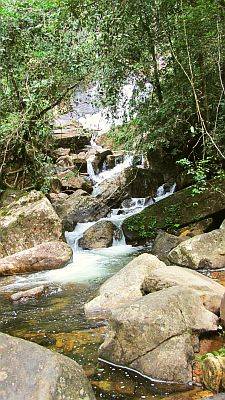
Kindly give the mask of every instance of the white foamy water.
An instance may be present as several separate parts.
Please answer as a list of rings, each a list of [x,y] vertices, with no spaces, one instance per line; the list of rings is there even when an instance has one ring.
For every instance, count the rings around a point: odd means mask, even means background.
[[[123,161],[110,170],[105,170],[101,172],[98,174],[95,173],[92,163],[93,163],[93,159],[91,157],[87,162],[87,170],[89,175],[91,179],[94,183],[98,184],[108,179],[112,179],[118,176],[125,170],[133,165],[134,156],[132,155],[125,155]]]
[[[111,221],[118,228],[111,247],[93,250],[82,250],[78,244],[79,240],[87,229],[94,225],[97,221],[85,223],[78,223],[73,232],[67,232],[65,237],[73,250],[73,261],[61,269],[39,272],[23,276],[15,276],[12,284],[7,285],[4,289],[9,290],[16,289],[21,290],[35,285],[52,283],[63,284],[71,282],[75,282],[79,283],[92,281],[94,279],[98,279],[109,276],[111,271],[118,270],[118,265],[125,259],[141,250],[141,247],[134,247],[126,244],[125,238],[121,228],[123,221],[127,218],[140,212],[146,207],[172,194],[175,190],[177,184],[174,184],[170,187],[164,185],[160,186],[157,191],[157,195],[155,199],[149,198],[133,198],[125,200],[119,209],[112,209],[108,217],[100,219],[100,221]]]

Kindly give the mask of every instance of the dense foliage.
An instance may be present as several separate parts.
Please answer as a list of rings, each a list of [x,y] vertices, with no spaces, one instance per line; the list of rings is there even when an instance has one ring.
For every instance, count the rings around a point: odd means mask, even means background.
[[[38,187],[45,187],[50,173],[50,162],[49,153],[52,141],[52,111],[55,105],[59,104],[90,72],[89,68],[91,57],[89,53],[89,47],[91,43],[91,35],[87,38],[80,25],[80,21],[72,15],[65,2],[56,0],[31,0],[27,1],[5,0],[1,2],[0,15],[0,66],[1,70],[0,79],[0,112],[1,126],[0,137],[1,155],[0,170],[2,178],[2,185],[13,186],[17,184],[21,186],[34,185]]]
[[[89,12],[89,23],[93,22],[97,29],[97,33],[99,60],[99,78],[103,85],[109,104],[114,102],[125,79],[133,75],[138,76],[141,84],[146,81],[152,82],[154,86],[152,97],[147,101],[138,106],[139,110],[131,129],[128,123],[126,135],[124,126],[121,131],[116,130],[119,140],[126,142],[130,139],[149,151],[162,149],[166,152],[171,154],[191,171],[196,167],[199,171],[204,169],[207,176],[215,172],[213,168],[220,169],[224,162],[225,156],[225,6],[224,0],[196,0],[192,1],[174,0],[137,0],[133,2],[116,0],[107,1],[101,0],[97,5],[88,1],[84,2]],[[134,125],[136,129],[136,137],[134,138]]]
[[[48,176],[49,160],[49,149],[51,138],[52,109],[82,81],[86,79],[98,80],[102,87],[102,102],[114,107],[118,99],[124,82],[136,76],[140,92],[146,82],[151,82],[153,86],[152,95],[145,101],[136,103],[135,95],[133,100],[134,120],[111,134],[116,136],[117,142],[140,147],[149,153],[156,151],[169,153],[192,173],[197,170],[200,179],[212,176],[223,168],[225,155],[225,0],[134,0],[100,0],[96,2],[89,0],[34,0],[28,1],[2,0],[0,11],[0,101],[1,105],[0,112],[1,123],[0,140],[2,158],[0,167],[5,185],[10,185],[22,179],[22,185],[26,185],[26,176],[32,172],[33,184],[41,186],[40,175]]]

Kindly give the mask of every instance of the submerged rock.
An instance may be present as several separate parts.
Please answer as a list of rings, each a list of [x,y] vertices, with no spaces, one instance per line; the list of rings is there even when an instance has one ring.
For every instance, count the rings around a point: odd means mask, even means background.
[[[27,399],[38,400],[95,400],[91,386],[84,374],[82,368],[73,360],[57,353],[46,349],[36,344],[32,343],[0,333],[1,361],[1,369],[0,376],[1,384],[0,395],[2,400],[23,400]]]
[[[0,211],[0,257],[4,257],[24,250],[45,242],[53,240],[60,240],[62,233],[62,224],[60,219],[56,213],[49,200],[41,193],[36,191],[32,191],[6,207],[2,208]]]
[[[100,221],[95,224],[85,231],[83,236],[79,241],[79,246],[86,250],[92,249],[105,248],[112,246],[114,233],[117,228],[111,221]]]
[[[126,219],[123,224],[123,229],[126,237],[131,241],[140,240],[146,238],[155,238],[159,229],[167,230],[168,229],[182,227],[194,222],[202,220],[222,210],[225,212],[225,204],[224,200],[225,192],[225,180],[220,181],[209,181],[204,192],[193,195],[193,187],[186,188],[154,204],[147,207],[140,213]]]
[[[113,310],[109,322],[109,331],[104,343],[100,346],[100,357],[115,364],[127,366],[151,378],[171,382],[179,383],[188,385],[192,380],[192,364],[194,357],[194,348],[196,340],[196,335],[206,331],[216,331],[218,318],[217,316],[210,312],[203,306],[202,301],[196,291],[183,287],[171,287],[148,295],[134,302],[126,307]]]
[[[122,269],[109,279],[100,287],[98,296],[85,305],[85,311],[87,316],[91,318],[109,316],[114,309],[128,305],[145,295],[151,293],[173,286],[180,286],[183,288],[190,288],[194,290],[198,293],[207,309],[213,312],[218,312],[220,307],[221,300],[225,292],[225,288],[213,280],[195,271],[176,266],[167,266],[156,257],[149,254],[142,254],[134,259]]]
[[[179,265],[194,269],[220,269],[225,267],[225,229],[221,228],[201,235],[196,236],[180,244],[176,247],[170,252],[168,257],[171,262]]]
[[[65,242],[59,241],[50,241],[52,242],[47,242],[28,249],[0,259],[0,276],[19,274],[30,272],[34,272],[44,270],[56,269],[62,267],[71,259],[72,255],[72,250]]]
[[[45,292],[46,288],[44,285],[42,285],[34,288],[22,291],[17,292],[11,295],[10,298],[13,302],[24,302],[30,299],[31,298],[38,298]]]

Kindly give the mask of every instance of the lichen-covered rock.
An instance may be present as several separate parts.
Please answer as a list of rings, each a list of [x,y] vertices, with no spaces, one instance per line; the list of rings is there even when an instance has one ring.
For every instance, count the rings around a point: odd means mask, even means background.
[[[128,305],[134,301],[139,299],[145,295],[151,293],[173,286],[179,286],[193,289],[198,293],[207,309],[213,312],[218,312],[220,307],[221,300],[225,292],[225,288],[213,280],[195,271],[176,266],[167,266],[156,257],[149,254],[142,254],[133,260],[113,276],[106,281],[99,289],[99,295],[91,301],[85,305],[85,311],[88,318],[109,316],[113,309]]]
[[[161,200],[154,204],[147,207],[140,213],[126,219],[123,224],[123,228],[125,235],[130,241],[141,240],[145,238],[155,238],[159,229],[167,230],[173,228],[182,227],[194,222],[202,220],[222,210],[225,212],[225,180],[216,180],[214,181],[209,181],[204,192],[193,195],[193,187],[189,187],[177,192],[170,196]]]
[[[112,246],[114,233],[117,228],[111,221],[100,221],[95,224],[85,231],[83,236],[79,241],[79,246],[86,250],[92,249],[105,248]]]
[[[221,228],[213,231],[196,236],[180,244],[172,250],[169,254],[168,258],[172,263],[194,269],[220,269],[225,267],[225,229]]]
[[[0,333],[0,360],[1,368],[0,373],[1,383],[0,394],[1,400],[23,400],[27,399],[38,400],[95,400],[95,396],[87,379],[84,375],[82,368],[72,359],[46,349],[36,344]]]
[[[37,271],[55,269],[63,267],[72,257],[72,251],[70,247],[64,242],[60,241],[54,241],[50,242],[46,242],[31,248],[0,259],[0,276],[18,274]]]
[[[62,224],[60,219],[56,213],[49,200],[40,192],[33,191],[28,194],[19,198],[20,199],[5,207],[0,210],[0,256],[4,257],[12,254],[32,247],[47,241],[56,240],[60,240],[62,233]]]
[[[194,343],[196,343],[196,335],[206,331],[216,331],[217,327],[218,317],[205,309],[199,296],[194,290],[182,287],[171,287],[148,295],[134,302],[128,306],[113,310],[109,322],[109,331],[104,342],[100,348],[100,357],[115,364],[130,367],[151,378],[166,381],[187,384],[192,381],[192,364],[194,356]]]
[[[91,222],[102,217],[104,217],[109,213],[109,209],[103,202],[99,201],[95,198],[88,195],[84,197],[83,193],[79,196],[75,193],[71,195],[66,199],[55,203],[53,205],[57,213],[62,220],[63,226],[64,231],[72,231],[78,222],[82,223],[83,222]]]

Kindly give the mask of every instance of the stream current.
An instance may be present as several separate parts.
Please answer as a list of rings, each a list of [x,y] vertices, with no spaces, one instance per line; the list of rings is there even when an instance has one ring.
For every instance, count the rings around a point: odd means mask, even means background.
[[[0,282],[0,331],[35,342],[41,345],[70,357],[81,364],[94,389],[97,399],[115,400],[166,399],[168,392],[174,392],[174,387],[170,387],[143,378],[133,372],[105,364],[98,361],[98,348],[103,341],[106,330],[105,321],[87,320],[84,313],[84,304],[95,297],[98,289],[103,282],[122,268],[138,254],[151,251],[151,247],[134,247],[127,245],[121,227],[123,220],[129,216],[139,212],[145,207],[173,193],[175,189],[175,183],[169,190],[163,185],[159,187],[155,198],[132,198],[123,202],[120,208],[111,210],[110,215],[103,219],[112,221],[118,228],[120,233],[114,239],[112,248],[85,251],[78,247],[78,242],[86,230],[96,222],[79,223],[73,232],[66,232],[66,238],[73,251],[73,261],[62,269],[2,278]],[[74,100],[78,114],[64,115],[58,123],[66,123],[74,117],[86,128],[106,132],[111,126],[103,112],[84,107],[83,93],[80,100],[78,92],[78,98]],[[94,184],[93,197],[99,194],[99,184],[106,179],[115,177],[133,164],[133,155],[126,155],[112,170],[104,169],[99,174],[95,174],[91,160],[88,160],[88,174]],[[42,284],[47,285],[47,294],[37,300],[31,299],[25,303],[12,304],[9,300],[10,294],[37,286]],[[134,84],[125,86],[125,100],[131,97]],[[188,395],[177,397],[172,395],[172,399],[186,400],[196,398]],[[92,148],[97,146],[93,136],[91,143]],[[87,105],[89,105],[89,93],[87,93]],[[79,110],[79,101],[81,105],[81,110]]]
[[[86,251],[79,248],[78,241],[86,230],[96,222],[84,223],[78,223],[74,231],[66,233],[66,238],[73,251],[73,261],[61,269],[2,278],[0,282],[0,299],[1,331],[19,337],[24,338],[71,357],[82,365],[93,386],[98,399],[141,399],[164,398],[159,393],[167,391],[162,385],[157,385],[153,382],[147,381],[125,370],[106,365],[98,362],[98,348],[104,339],[105,321],[91,321],[86,319],[84,313],[84,304],[93,298],[100,285],[108,278],[117,272],[131,260],[143,251],[147,252],[152,249],[145,247],[134,247],[127,245],[121,228],[123,220],[129,216],[139,212],[148,205],[173,193],[175,185],[165,191],[163,184],[158,190],[155,199],[147,198],[132,198],[124,201],[119,209],[112,209],[110,214],[102,220],[109,220],[117,226],[119,231],[114,239],[112,247],[104,249]],[[93,194],[98,193],[98,184],[108,178],[117,176],[122,171],[132,165],[134,156],[126,156],[111,170],[104,170],[97,175],[94,172],[90,161],[88,168],[90,178],[95,185]],[[30,300],[25,303],[13,304],[9,301],[9,294],[37,286],[42,284],[47,285],[47,294],[39,299]]]

